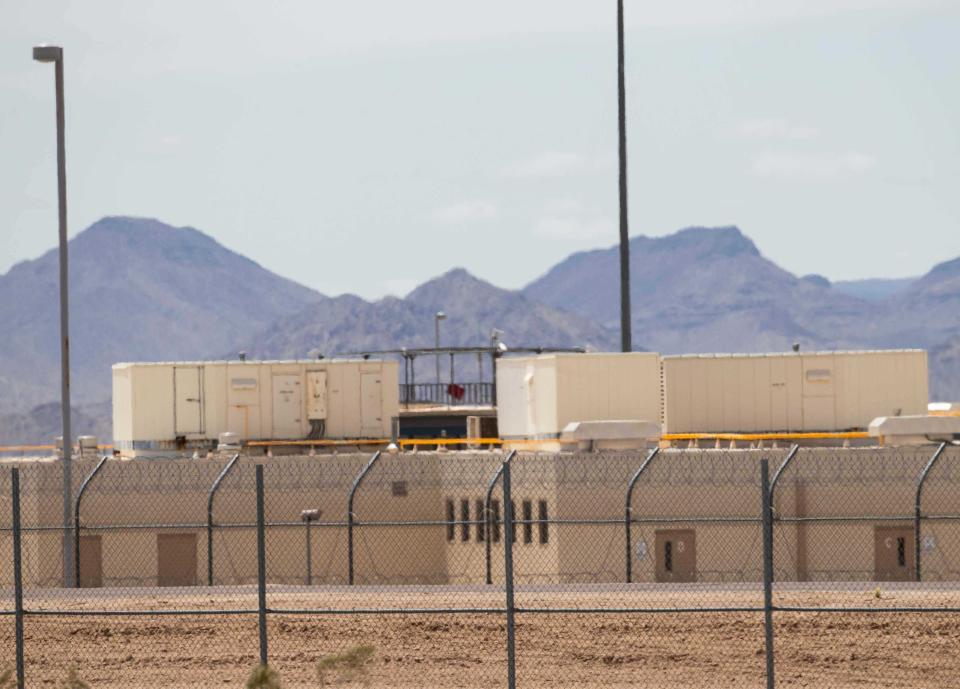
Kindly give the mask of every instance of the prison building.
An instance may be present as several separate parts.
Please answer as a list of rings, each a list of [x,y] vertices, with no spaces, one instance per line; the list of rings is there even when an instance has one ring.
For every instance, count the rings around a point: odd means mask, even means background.
[[[647,452],[519,454],[511,463],[513,528],[506,526],[499,453],[383,453],[372,465],[368,454],[264,458],[267,574],[271,583],[328,585],[355,584],[477,584],[502,582],[505,539],[512,539],[517,583],[758,583],[762,575],[760,459],[769,459],[772,474],[779,474],[774,495],[774,566],[777,580],[819,582],[913,580],[921,564],[923,581],[960,581],[960,450],[948,446],[924,481],[918,534],[915,508],[918,480],[936,450],[935,446],[900,448],[805,448],[779,473],[788,450],[663,449],[648,462]],[[229,458],[159,461],[109,459],[87,483],[79,511],[80,584],[86,586],[176,586],[255,583],[257,575],[254,458],[241,456],[212,491]],[[22,462],[23,572],[29,586],[58,586],[62,584],[60,466],[56,462]],[[0,585],[10,584],[9,470],[0,474]],[[85,458],[75,463],[75,493],[97,464]],[[352,549],[348,516],[353,511]],[[307,510],[318,518],[304,521]]]
[[[125,455],[134,456],[215,445],[220,434],[228,431],[241,441],[265,440],[389,438],[393,418],[399,414],[398,362],[393,361],[359,360],[239,361],[152,363],[121,363],[113,366],[113,427],[115,448]]]

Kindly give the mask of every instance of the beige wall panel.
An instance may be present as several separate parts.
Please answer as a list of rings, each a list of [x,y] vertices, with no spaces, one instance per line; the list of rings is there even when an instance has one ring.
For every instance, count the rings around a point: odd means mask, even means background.
[[[133,393],[131,403],[134,436],[133,440],[156,440],[171,439],[175,436],[173,413],[174,408],[173,385],[173,366],[158,366],[156,367],[137,367],[133,372]]]
[[[661,415],[660,373],[658,355],[650,353],[626,354],[555,354],[502,360],[498,365],[498,417],[501,435],[507,437],[549,438],[558,436],[566,425],[573,421],[635,419],[658,421]]]
[[[112,373],[112,425],[114,438],[120,440],[133,440],[132,380],[132,369],[125,367],[115,367]]]

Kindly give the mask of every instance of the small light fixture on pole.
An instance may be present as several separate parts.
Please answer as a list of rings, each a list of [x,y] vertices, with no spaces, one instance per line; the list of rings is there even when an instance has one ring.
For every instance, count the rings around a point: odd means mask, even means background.
[[[65,127],[63,49],[58,46],[40,45],[33,48],[33,60],[44,63],[54,63],[55,72],[56,124],[57,148],[59,253],[60,324],[61,374],[61,411],[62,417],[61,452],[63,471],[63,573],[64,585],[70,587],[73,583],[73,549],[71,545],[70,533],[72,521],[72,439],[70,401],[70,375],[69,352],[67,218],[65,158]]]
[[[440,381],[440,355],[439,351],[440,345],[440,322],[448,317],[446,315],[443,311],[438,311],[435,315],[435,335],[436,363],[436,382],[439,387]]]
[[[505,332],[497,328],[493,328],[490,336],[491,352],[491,404],[496,406],[497,394],[496,378],[497,376],[497,359],[503,351],[506,351],[506,347],[500,339]]]
[[[308,586],[312,585],[312,551],[311,528],[311,523],[319,519],[321,515],[321,510],[317,509],[306,509],[301,511],[301,519],[305,522],[306,544],[306,583]]]

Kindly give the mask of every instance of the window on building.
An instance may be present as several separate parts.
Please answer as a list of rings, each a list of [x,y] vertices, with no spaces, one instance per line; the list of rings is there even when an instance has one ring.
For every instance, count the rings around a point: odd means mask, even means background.
[[[522,500],[522,507],[523,529],[523,541],[526,545],[532,543],[533,539],[533,521],[532,500]]]
[[[465,542],[470,540],[470,505],[468,499],[462,499],[460,512],[461,522],[461,541]]]
[[[492,538],[493,542],[499,543],[501,538],[501,520],[500,501],[496,499],[491,500],[492,526],[493,531]]]
[[[538,505],[538,518],[539,522],[538,526],[539,532],[539,544],[547,544],[549,540],[548,506],[546,500],[539,500]]]
[[[489,517],[485,512],[485,505],[483,499],[478,499],[475,501],[476,523],[476,542],[484,542],[485,540],[486,527]]]
[[[455,538],[455,510],[454,501],[451,499],[446,499],[446,537],[448,542],[452,542]]]
[[[510,507],[511,540],[512,543],[516,543],[517,539],[517,523],[516,506],[515,501],[511,500]]]

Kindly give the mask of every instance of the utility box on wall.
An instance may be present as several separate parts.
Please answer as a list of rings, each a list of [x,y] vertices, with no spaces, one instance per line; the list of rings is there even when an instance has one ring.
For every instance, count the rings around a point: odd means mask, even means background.
[[[827,432],[866,429],[875,417],[924,414],[928,403],[927,353],[922,350],[880,350],[765,354],[733,354],[668,356],[662,357],[664,402],[663,426],[666,433],[754,432]]]
[[[222,432],[233,432],[242,440],[273,440],[389,438],[392,418],[399,414],[398,362],[375,360],[311,360],[307,361],[237,361],[115,364],[113,368],[113,422],[115,447],[127,455],[158,453],[213,444]]]

